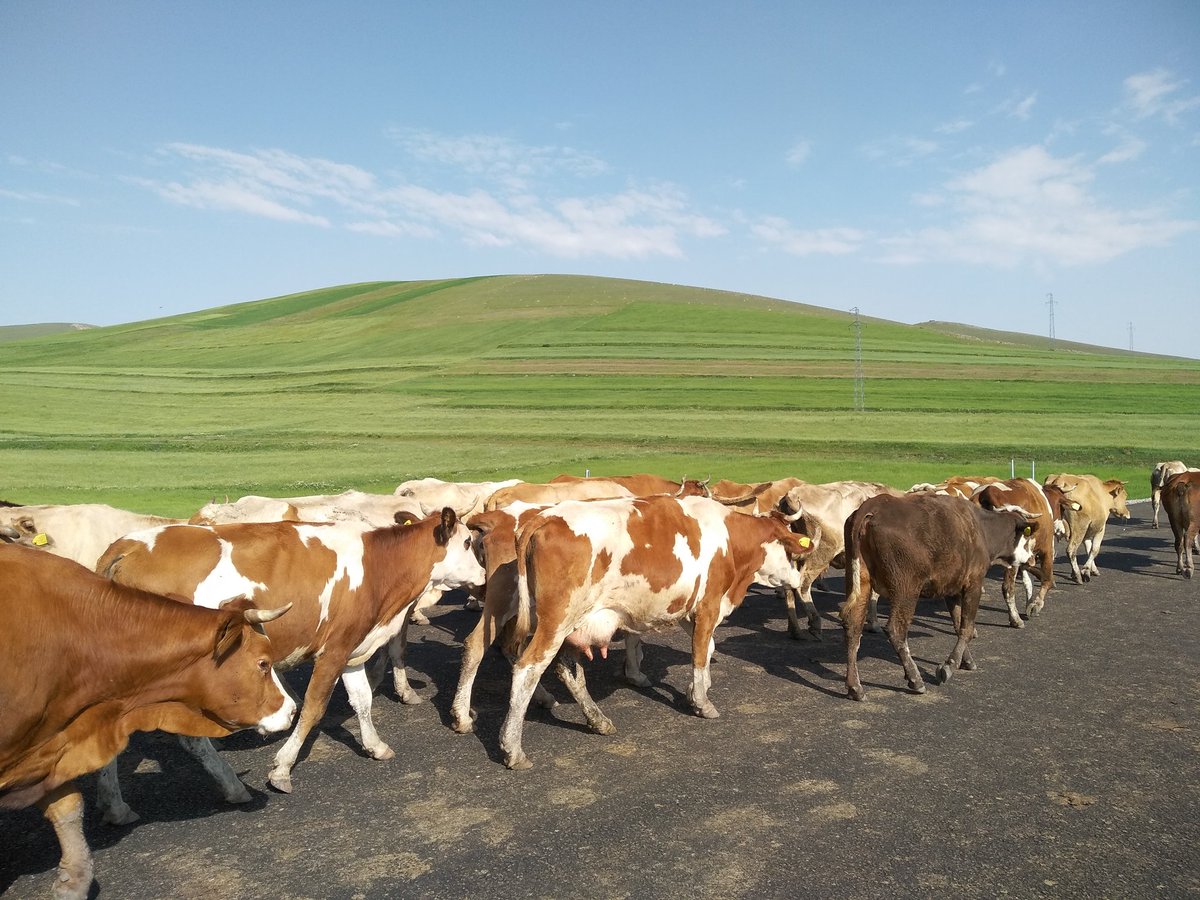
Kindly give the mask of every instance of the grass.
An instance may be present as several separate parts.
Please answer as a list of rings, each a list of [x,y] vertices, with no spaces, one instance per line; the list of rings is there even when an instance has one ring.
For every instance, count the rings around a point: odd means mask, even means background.
[[[100,501],[161,514],[185,515],[212,497],[253,493],[284,495],[359,489],[389,492],[400,480],[427,475],[469,480],[512,476],[541,480],[563,471],[608,474],[642,471],[755,480],[794,475],[814,481],[867,477],[901,486],[957,473],[1006,474],[1014,457],[1019,472],[1082,471],[1133,480],[1132,495],[1143,496],[1150,466],[1161,459],[1194,458],[1200,362],[1115,351],[1053,350],[1022,335],[998,341],[867,319],[862,332],[867,411],[853,412],[853,334],[847,314],[745,295],[614,279],[556,276],[504,276],[421,282],[381,282],[344,286],[111,328],[52,334],[6,343],[0,371],[2,498],[32,503]]]

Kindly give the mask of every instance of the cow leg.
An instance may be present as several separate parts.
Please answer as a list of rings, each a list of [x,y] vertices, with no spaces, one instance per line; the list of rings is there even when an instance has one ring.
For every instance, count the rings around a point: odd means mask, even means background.
[[[1080,542],[1073,534],[1068,539],[1067,556],[1072,569],[1073,579],[1077,584],[1082,584],[1085,579],[1079,565],[1077,557],[1077,553]]]
[[[904,670],[909,687],[914,692],[920,694],[926,691],[922,675],[913,660],[907,642],[907,636],[912,619],[915,612],[916,598],[908,598],[890,597],[890,613],[886,630],[893,647],[899,657]]]
[[[848,695],[851,699],[861,701],[865,696],[858,673],[857,658],[864,622],[869,604],[874,613],[873,592],[870,585],[870,579],[866,570],[857,565],[848,565],[846,579],[847,599],[841,606],[840,612],[843,628],[847,662],[846,682]],[[854,583],[855,572],[858,576],[858,584]]]
[[[975,664],[969,653],[968,646],[974,632],[976,618],[982,592],[982,585],[977,585],[963,592],[962,597],[946,602],[958,609],[957,615],[952,611],[952,617],[955,621],[957,640],[950,656],[937,670],[938,683],[944,683],[950,680],[955,669],[961,667],[970,670],[975,669]]]
[[[440,599],[443,592],[439,589],[434,588],[424,592],[417,600],[409,619],[415,624],[420,625],[429,625],[429,620],[425,611],[437,603]]]
[[[390,639],[387,644],[387,653],[392,662],[393,680],[395,690],[401,702],[406,705],[415,705],[422,702],[422,698],[409,684],[405,663],[408,629],[413,618],[411,614],[405,616],[399,632],[396,636]]]
[[[623,673],[626,680],[631,684],[640,688],[647,688],[651,686],[651,682],[641,670],[643,655],[640,636],[631,632],[625,632],[625,659]]]
[[[511,609],[501,618],[485,599],[482,615],[475,627],[465,639],[459,680],[451,708],[451,729],[460,734],[470,733],[474,727],[475,713],[470,704],[474,681],[487,648],[495,642],[499,630],[511,617]]]
[[[688,697],[696,714],[704,718],[717,718],[721,714],[708,698],[708,692],[711,687],[711,659],[715,649],[715,641],[713,635],[717,623],[715,614],[708,611],[703,602],[692,619],[685,619],[684,623],[691,633],[692,639],[693,671],[692,683],[688,692]]]
[[[1017,568],[1007,568],[1004,574],[1002,584],[1002,595],[1006,603],[1010,622],[1013,627],[1024,628],[1024,623],[1018,611],[1015,599]],[[1032,596],[1032,590],[1029,595]]]
[[[291,772],[312,729],[319,724],[326,710],[330,696],[346,660],[345,654],[339,658],[325,654],[316,658],[297,723],[286,741],[275,756],[273,766],[268,775],[269,784],[285,794],[293,790]]]
[[[1152,496],[1151,498],[1153,514],[1152,526],[1155,530],[1159,528],[1159,513],[1161,506],[1161,492],[1159,488],[1152,488]]]
[[[1031,617],[1039,615],[1044,607],[1046,598],[1054,583],[1053,570],[1053,561],[1054,553],[1052,545],[1048,550],[1039,551],[1037,557],[1039,585],[1036,597],[1030,591],[1026,614]]]
[[[198,761],[217,784],[225,800],[231,804],[251,803],[252,797],[246,787],[229,764],[217,752],[209,738],[178,735],[179,741],[183,748]]]
[[[522,747],[522,735],[525,715],[530,701],[543,673],[553,660],[565,636],[554,635],[559,639],[538,642],[536,633],[535,640],[522,654],[513,671],[509,710],[501,729],[500,746],[505,755],[505,765],[511,769],[526,769],[532,766]]]
[[[54,828],[60,844],[61,855],[52,894],[56,900],[84,900],[88,895],[93,878],[93,860],[83,831],[84,805],[82,795],[74,782],[67,782],[44,796],[38,803],[44,815]]]
[[[356,714],[359,722],[361,744],[373,759],[384,760],[394,757],[394,752],[379,736],[373,723],[372,712],[372,693],[368,677],[362,664],[349,667],[342,672],[341,679],[347,691],[350,703]]]
[[[97,807],[105,824],[126,825],[138,821],[140,817],[124,800],[119,780],[118,760],[116,757],[97,772]]]
[[[578,652],[574,651],[559,652],[555,660],[555,671],[557,676],[566,687],[583,711],[591,730],[598,734],[607,735],[617,732],[616,726],[604,713],[587,690],[585,673]]]
[[[1084,572],[1092,577],[1100,575],[1100,571],[1096,565],[1095,560],[1099,552],[1104,536],[1104,530],[1100,529],[1091,539],[1085,541],[1088,551],[1088,556],[1084,566]]]

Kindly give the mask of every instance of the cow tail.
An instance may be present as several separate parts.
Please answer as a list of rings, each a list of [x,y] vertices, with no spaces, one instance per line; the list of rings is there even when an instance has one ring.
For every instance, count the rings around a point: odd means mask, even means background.
[[[122,552],[111,555],[111,547],[101,557],[97,562],[96,567],[97,574],[109,580],[112,580],[117,570],[119,563],[125,558],[126,554]]]
[[[846,584],[846,599],[840,607],[843,619],[847,609],[858,603],[867,602],[861,598],[861,580],[863,558],[861,551],[862,540],[874,512],[868,512],[864,514],[855,514],[848,520],[845,534]]]
[[[518,601],[514,639],[520,643],[533,632],[534,618],[528,574],[528,558],[531,553],[532,541],[536,532],[542,523],[535,519],[530,528],[523,528],[518,530],[516,562],[518,575],[517,583]]]

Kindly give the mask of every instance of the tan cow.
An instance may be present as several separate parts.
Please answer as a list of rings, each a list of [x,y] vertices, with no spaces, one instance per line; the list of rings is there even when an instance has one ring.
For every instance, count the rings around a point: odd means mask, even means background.
[[[177,524],[184,520],[142,514],[102,504],[65,504],[61,505],[35,505],[0,507],[0,527],[8,536],[10,541],[30,544],[93,569],[99,557],[114,540],[132,531],[169,524]]]
[[[291,723],[296,709],[272,668],[270,642],[251,627],[286,612],[265,613],[244,600],[220,610],[202,609],[106,581],[76,563],[48,553],[0,545],[0,788],[0,808],[17,809],[36,803],[55,828],[63,852],[53,896],[61,898],[86,898],[93,875],[93,862],[83,831],[83,800],[74,780],[112,761],[135,731],[162,730],[179,734],[220,737],[251,726],[263,733],[285,730]]]
[[[629,489],[634,496],[644,497],[658,495],[681,496],[712,496],[708,486],[710,479],[702,481],[684,478],[677,482],[654,474],[638,474],[626,476],[587,477],[564,474],[560,474],[551,480],[550,484],[577,483],[598,480],[615,482]]]
[[[627,498],[635,496],[631,490],[613,480],[597,478],[576,482],[539,484],[524,482],[498,490],[488,497],[484,505],[485,511],[505,508],[515,503],[548,506],[567,500],[581,500]]]
[[[398,497],[410,499],[418,511],[425,515],[439,513],[444,507],[450,507],[463,519],[482,510],[485,500],[498,490],[522,483],[518,478],[499,481],[471,482],[448,482],[435,478],[424,478],[402,482],[393,493]]]
[[[362,527],[381,528],[394,524],[396,512],[411,512],[414,504],[392,494],[374,494],[353,490],[334,495],[315,495],[286,498],[275,498],[253,495],[244,496],[235,501],[222,503],[214,501],[204,506],[188,520],[189,524],[202,525],[291,521],[296,522],[336,522],[354,524]]]
[[[705,497],[656,497],[585,502],[563,502],[543,511],[518,529],[517,557],[519,597],[517,635],[527,633],[536,614],[536,626],[514,669],[509,711],[501,730],[501,746],[510,769],[531,766],[520,745],[526,709],[542,675],[565,643],[580,650],[606,649],[618,631],[634,634],[685,624],[692,633],[693,675],[688,697],[696,713],[709,719],[719,714],[708,697],[714,628],[742,601],[751,582],[797,588],[800,580],[793,559],[808,552],[812,542],[791,532],[781,516],[747,517]]]
[[[292,615],[268,627],[276,668],[286,669],[312,659],[313,667],[298,725],[277,754],[268,780],[279,790],[291,792],[291,770],[312,728],[321,721],[335,682],[341,677],[359,721],[362,746],[375,759],[387,759],[395,754],[378,736],[371,718],[372,688],[364,665],[377,650],[402,631],[413,603],[427,590],[483,585],[484,572],[475,555],[470,532],[448,507],[442,514],[407,525],[366,531],[344,525],[308,523],[265,523],[209,526],[175,525],[129,535],[113,544],[97,564],[100,571],[118,582],[184,598],[202,606],[213,606],[231,595],[246,594],[270,609],[292,602]]]
[[[1070,562],[1075,582],[1080,583],[1100,573],[1095,562],[1104,537],[1108,516],[1112,514],[1127,520],[1130,516],[1127,504],[1127,495],[1124,482],[1117,480],[1102,481],[1095,476],[1061,473],[1048,476],[1043,483],[1057,486],[1065,492],[1070,492],[1070,497],[1080,508],[1067,510],[1067,555]],[[1077,551],[1082,543],[1088,555],[1082,570],[1077,559]]]

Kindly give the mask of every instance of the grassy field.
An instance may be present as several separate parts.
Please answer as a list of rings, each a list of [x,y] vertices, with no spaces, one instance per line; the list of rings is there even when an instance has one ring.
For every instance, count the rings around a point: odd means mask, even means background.
[[[1131,496],[1145,496],[1149,467],[1161,459],[1198,457],[1200,361],[1058,347],[1024,336],[1007,341],[948,335],[943,326],[916,327],[866,318],[862,338],[867,410],[853,411],[854,335],[848,314],[757,297],[662,284],[568,276],[500,276],[487,278],[349,285],[141,323],[9,341],[0,364],[2,498],[30,503],[101,501],[158,514],[185,515],[213,496],[292,495],[357,488],[382,492],[411,477],[543,479],[563,471],[609,475],[638,471],[757,480],[794,475],[814,481],[868,477],[901,486],[954,474],[1007,474],[1015,457],[1018,474],[1082,471],[1132,480]]]

